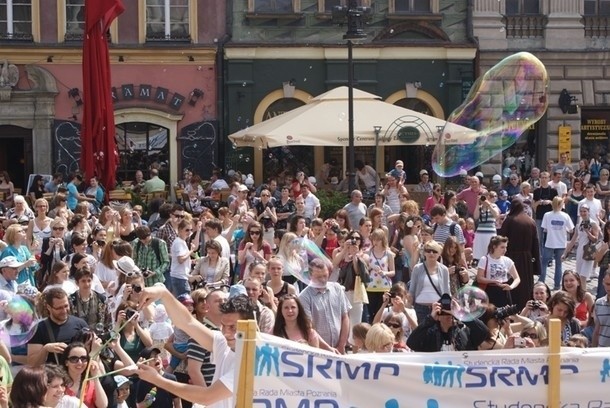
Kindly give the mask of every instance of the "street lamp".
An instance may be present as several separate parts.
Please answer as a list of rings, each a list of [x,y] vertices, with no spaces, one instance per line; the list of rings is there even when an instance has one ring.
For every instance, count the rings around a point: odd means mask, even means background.
[[[365,21],[369,20],[371,16],[371,9],[367,7],[359,7],[356,0],[348,0],[348,6],[334,6],[332,13],[332,19],[333,23],[342,25],[347,22],[347,31],[343,38],[347,40],[348,52],[348,164],[349,190],[350,194],[356,187],[356,181],[354,167],[355,159],[354,136],[353,90],[354,80],[353,53],[353,40],[365,39],[367,36],[363,29]]]
[[[379,137],[382,127],[383,126],[376,125],[374,126],[373,126],[375,134],[375,171],[378,172],[379,170]],[[377,185],[376,188],[376,192],[378,192],[381,186]],[[376,177],[376,180],[378,180],[378,177]]]

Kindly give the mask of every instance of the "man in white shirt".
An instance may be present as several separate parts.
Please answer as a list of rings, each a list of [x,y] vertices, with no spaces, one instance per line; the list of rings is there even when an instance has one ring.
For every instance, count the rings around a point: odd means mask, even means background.
[[[549,183],[549,185],[557,190],[559,196],[563,198],[567,196],[568,190],[567,186],[562,180],[561,182],[562,175],[562,171],[557,169],[556,169],[553,174],[553,178],[552,179]]]
[[[600,200],[595,198],[595,188],[591,183],[585,187],[584,193],[585,197],[579,202],[578,207],[578,214],[580,214],[580,209],[583,204],[588,205],[590,213],[590,217],[597,222],[604,216],[602,204]],[[578,222],[581,220],[577,220]]]
[[[306,183],[301,183],[301,194],[304,200],[305,206],[305,217],[311,220],[318,217],[321,211],[321,207],[319,199],[312,193],[311,193],[309,185]]]
[[[225,258],[230,259],[231,252],[230,249],[230,245],[226,238],[222,234],[222,226],[221,222],[217,219],[211,219],[205,222],[205,231],[207,236],[209,240],[215,240],[220,244],[222,248],[222,252],[220,255]]]
[[[159,301],[165,306],[169,316],[176,326],[185,331],[194,340],[204,348],[211,351],[211,361],[216,367],[212,384],[206,388],[197,385],[183,384],[164,378],[156,369],[145,364],[139,364],[138,374],[139,378],[165,390],[183,399],[203,405],[209,408],[233,408],[235,404],[234,395],[235,387],[234,383],[235,371],[235,346],[238,320],[255,320],[254,312],[257,306],[245,295],[232,296],[222,306],[221,332],[211,330],[198,320],[162,285],[158,285],[141,290],[140,295],[140,310],[154,302]]]

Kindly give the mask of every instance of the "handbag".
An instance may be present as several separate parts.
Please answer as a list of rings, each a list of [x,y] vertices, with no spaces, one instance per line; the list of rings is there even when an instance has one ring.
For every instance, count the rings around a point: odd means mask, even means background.
[[[362,281],[359,275],[355,277],[354,286],[354,291],[353,298],[355,303],[359,302],[364,304],[368,304],[369,302],[368,295],[366,291],[365,286],[362,282]]]
[[[586,243],[583,247],[582,259],[586,261],[591,261],[595,260],[595,256],[597,251],[597,242],[588,241],[590,242]]]
[[[478,279],[475,279],[473,283],[473,286],[477,287],[483,290],[484,291],[487,289],[488,283],[483,283],[478,281]],[[489,261],[486,257],[485,276],[486,277],[487,277],[488,265]]]

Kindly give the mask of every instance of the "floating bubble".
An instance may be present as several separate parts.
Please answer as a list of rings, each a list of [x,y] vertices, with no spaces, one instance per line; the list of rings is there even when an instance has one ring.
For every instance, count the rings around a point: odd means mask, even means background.
[[[243,154],[239,154],[238,157],[240,160],[244,158]]]
[[[271,159],[273,159],[274,155],[273,157],[273,153],[269,153],[268,157]]]
[[[105,325],[102,323],[97,323],[94,328],[94,330],[98,333],[103,333],[105,330]]]
[[[464,322],[471,321],[483,315],[487,308],[489,301],[487,293],[480,288],[472,286],[464,286],[457,292],[454,303],[452,302],[452,315],[459,320]]]
[[[291,242],[291,250],[294,250],[298,257],[284,263],[284,268],[293,276],[302,282],[308,285],[311,283],[309,267],[309,263],[315,259],[321,260],[329,268],[329,272],[332,271],[332,263],[315,242],[305,238],[297,238]]]
[[[548,76],[543,63],[530,53],[520,52],[504,59],[479,78],[472,87],[465,101],[450,115],[432,156],[432,165],[435,172],[441,177],[450,177],[458,175],[461,170],[468,171],[486,162],[491,158],[513,145],[524,132],[545,114],[548,104]],[[452,132],[450,127],[455,124],[472,129],[472,132]]]
[[[246,162],[246,163],[250,161],[250,157],[245,157],[244,161]]]
[[[442,82],[440,82],[439,85],[440,88],[444,87],[444,83]]]
[[[21,295],[16,295],[6,291],[0,291],[0,303],[5,315],[6,319],[0,322],[0,340],[9,347],[16,347],[25,345],[31,340],[35,333],[40,319],[37,313],[33,300]]]
[[[339,121],[344,121],[346,116],[345,112],[340,112],[338,115]]]

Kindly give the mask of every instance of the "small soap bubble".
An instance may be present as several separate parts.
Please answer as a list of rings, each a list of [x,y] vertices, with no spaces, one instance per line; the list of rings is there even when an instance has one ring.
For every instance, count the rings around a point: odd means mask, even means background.
[[[465,322],[472,321],[481,316],[487,309],[489,302],[487,293],[480,288],[472,286],[464,286],[457,292],[456,297],[452,303],[452,314],[459,320]]]
[[[309,267],[310,262],[316,259],[321,261],[329,268],[329,272],[332,271],[332,264],[328,258],[322,251],[319,246],[309,239],[301,238],[295,238],[290,244],[290,250],[297,254],[297,257],[284,263],[284,268],[293,276],[302,282],[308,285],[311,283]]]
[[[1,290],[0,293],[0,307],[3,308],[7,318],[0,323],[0,340],[9,347],[17,347],[25,345],[31,340],[35,333],[41,319],[38,315],[33,301],[28,297]]]

